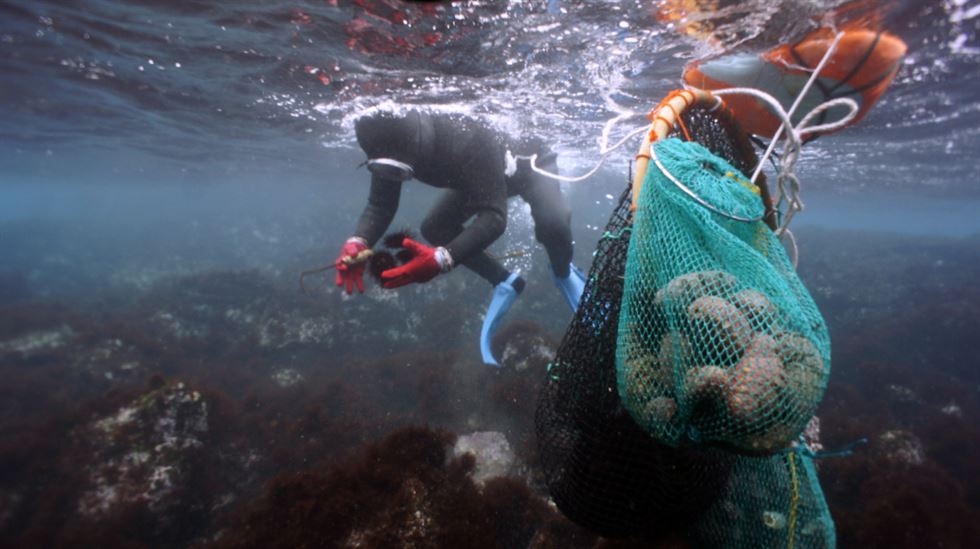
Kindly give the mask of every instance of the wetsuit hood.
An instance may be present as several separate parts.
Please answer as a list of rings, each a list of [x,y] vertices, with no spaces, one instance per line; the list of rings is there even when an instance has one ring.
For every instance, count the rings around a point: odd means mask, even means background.
[[[380,112],[358,118],[355,123],[355,132],[359,144],[370,160],[382,158],[391,159],[413,166],[418,160],[420,148],[421,128],[420,115],[416,110],[405,113]]]

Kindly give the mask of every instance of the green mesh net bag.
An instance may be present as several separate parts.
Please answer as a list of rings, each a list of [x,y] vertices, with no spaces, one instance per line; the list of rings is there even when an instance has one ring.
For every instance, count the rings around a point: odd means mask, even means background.
[[[827,326],[777,238],[762,220],[764,209],[758,189],[738,170],[697,143],[670,138],[656,142],[651,149],[653,158],[636,205],[626,267],[616,350],[617,390],[624,407],[643,430],[665,444],[676,446],[686,440],[727,447],[744,454],[769,454],[787,447],[802,431],[822,398],[831,364]]]
[[[724,549],[793,548],[805,549],[832,548],[836,546],[834,526],[819,484],[813,459],[801,446],[766,457],[739,456],[735,462],[724,497],[717,500],[701,518],[691,534],[698,546]]]
[[[635,422],[622,405],[616,389],[616,347],[627,255],[632,233],[630,177],[615,205],[596,248],[581,302],[560,343],[541,392],[535,419],[540,465],[551,497],[563,514],[577,523],[608,538],[641,538],[653,541],[672,534],[687,535],[707,508],[724,495],[735,456],[722,450],[683,444],[672,447],[654,439]],[[723,109],[697,105],[683,111],[683,122],[689,136],[745,171],[757,162],[752,146]]]
[[[671,447],[657,441],[641,429],[625,411],[616,392],[615,345],[630,229],[631,192],[626,186],[599,242],[580,305],[549,367],[549,375],[541,393],[536,414],[539,458],[551,498],[567,518],[607,538],[641,537],[652,541],[674,532],[686,533],[713,502],[723,495],[734,457],[718,449],[687,446]]]
[[[639,539],[654,547],[664,539],[684,539],[695,547],[833,547],[833,525],[822,496],[810,458],[784,449],[767,457],[748,457],[683,436],[669,445],[635,419],[637,403],[621,398],[617,355],[623,351],[620,339],[621,323],[638,318],[643,302],[633,297],[631,317],[621,313],[630,296],[638,295],[637,280],[628,277],[628,257],[638,246],[651,244],[650,211],[631,212],[632,198],[628,187],[617,202],[595,251],[581,303],[558,348],[541,393],[535,420],[542,475],[553,501],[566,517],[605,537]],[[747,137],[724,110],[710,103],[691,106],[680,114],[684,122],[673,127],[673,135],[686,135],[746,174],[758,163]],[[650,279],[642,285],[652,304],[660,287]],[[659,332],[669,333],[664,315],[650,308],[649,319],[658,318]],[[651,327],[643,342],[659,340]],[[666,386],[660,394],[648,394],[647,402],[667,394]],[[798,467],[786,468],[791,458]],[[753,204],[763,202],[753,194]],[[754,204],[745,210],[757,212]]]

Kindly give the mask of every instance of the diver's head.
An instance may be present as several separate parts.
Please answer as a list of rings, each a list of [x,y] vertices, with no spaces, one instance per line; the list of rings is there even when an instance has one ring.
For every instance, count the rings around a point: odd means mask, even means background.
[[[402,181],[412,178],[414,174],[413,166],[418,160],[420,145],[420,114],[415,110],[404,113],[377,112],[358,118],[355,122],[355,132],[359,144],[369,158],[367,166],[370,171],[384,179]]]

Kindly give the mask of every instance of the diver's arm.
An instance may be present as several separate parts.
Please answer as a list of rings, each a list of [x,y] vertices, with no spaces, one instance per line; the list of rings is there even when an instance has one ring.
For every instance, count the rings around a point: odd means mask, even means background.
[[[363,239],[368,247],[372,247],[381,237],[388,228],[398,210],[402,183],[400,182],[382,179],[375,175],[372,175],[371,187],[367,203],[359,219],[354,236]]]

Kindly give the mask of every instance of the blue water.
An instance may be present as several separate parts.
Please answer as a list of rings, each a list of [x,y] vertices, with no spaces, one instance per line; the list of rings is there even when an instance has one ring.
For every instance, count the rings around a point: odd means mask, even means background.
[[[561,151],[566,172],[582,173],[598,159],[594,142],[604,121],[614,115],[609,100],[623,108],[645,111],[678,83],[682,66],[691,58],[721,53],[656,22],[654,2],[564,2],[559,13],[546,13],[543,2],[463,2],[426,13],[413,3],[400,7],[414,25],[396,25],[378,17],[396,17],[386,3],[318,2],[288,7],[245,1],[219,8],[196,3],[159,4],[96,2],[7,2],[0,28],[0,52],[4,69],[1,165],[4,186],[94,182],[126,185],[179,183],[196,186],[246,179],[316,183],[344,198],[347,188],[332,175],[337,166],[354,165],[361,158],[353,143],[350,120],[361,109],[380,102],[438,104],[489,116],[504,128],[547,135]],[[806,192],[883,209],[941,211],[945,200],[976,204],[980,116],[976,8],[968,2],[900,2],[885,13],[886,25],[909,44],[909,54],[895,83],[862,124],[806,147],[800,168]],[[737,28],[746,41],[729,49],[760,50],[807,30],[793,10],[816,14],[835,5],[787,2],[745,10],[739,19],[717,15],[722,30]],[[607,161],[608,180],[615,181],[636,144],[629,145]],[[823,225],[854,223],[823,206],[810,219]],[[876,220],[880,229],[906,231],[906,214]],[[956,226],[967,232],[978,228],[967,219],[976,206],[963,205]],[[355,26],[367,21],[375,31]]]
[[[295,402],[322,402],[311,393],[349,380],[338,364],[381,368],[399,361],[443,365],[461,387],[425,393],[423,380],[410,382],[406,399],[445,399],[450,409],[412,416],[404,423],[431,423],[455,430],[503,430],[529,448],[533,406],[511,417],[489,404],[484,376],[475,340],[489,287],[466,271],[393,294],[376,289],[349,300],[329,285],[305,301],[295,286],[298,271],[332,261],[365,203],[368,177],[351,126],[358,112],[379,105],[421,105],[481,115],[501,130],[542,135],[558,149],[563,174],[582,174],[600,160],[596,140],[605,122],[624,110],[646,112],[679,85],[683,66],[691,60],[735,52],[758,52],[803,35],[840,1],[727,2],[702,16],[716,27],[714,44],[685,35],[656,19],[657,1],[481,0],[450,2],[371,0],[260,1],[8,0],[0,4],[0,308],[0,365],[15,379],[0,405],[0,440],[5,448],[53,423],[80,433],[83,402],[107,418],[118,387],[142,387],[154,374],[226,392],[228,401],[246,411],[254,394],[278,390],[268,372],[290,369],[311,380]],[[865,2],[909,48],[894,84],[860,124],[806,145],[798,167],[805,209],[793,223],[801,245],[801,274],[829,320],[840,357],[826,405],[831,443],[901,429],[925,439],[928,471],[961,486],[963,505],[945,511],[961,526],[980,513],[975,467],[949,456],[977,454],[980,377],[963,363],[976,362],[977,276],[980,265],[980,4],[975,0]],[[528,289],[511,314],[514,319],[533,323],[557,343],[570,316],[551,284],[544,251],[535,243],[529,213],[515,203],[506,234],[490,250],[527,275]],[[68,543],[72,523],[37,512],[57,492],[33,491],[21,483],[39,473],[4,449],[0,482],[0,544]],[[585,182],[562,184],[573,207],[576,264],[585,268],[625,182],[637,141],[630,141]],[[829,492],[845,543],[881,539],[860,532],[853,472],[830,468],[841,481]],[[337,456],[402,424],[372,409],[337,413],[372,418],[337,445]],[[72,325],[76,339],[58,351],[15,353],[25,332]],[[392,227],[416,228],[438,192],[412,182]],[[236,464],[243,500],[275,474],[313,465],[314,457],[276,468],[268,451],[261,473]],[[221,510],[186,532],[132,536],[154,546],[185,545],[214,533]],[[137,342],[140,358],[99,359],[99,339]],[[886,413],[857,408],[864,393],[891,395]],[[386,383],[367,376],[355,393],[371,395]],[[293,432],[292,442],[313,453],[325,450]],[[300,417],[299,411],[273,396],[282,417]],[[194,326],[211,326],[211,336],[183,339]],[[929,439],[953,422],[950,439]],[[48,395],[35,408],[22,394]],[[38,441],[31,455],[52,454]],[[58,470],[74,458],[64,449]],[[30,537],[48,528],[56,538]],[[913,538],[930,546],[939,536]],[[72,390],[52,391],[58,379]],[[410,350],[424,358],[401,359]]]

